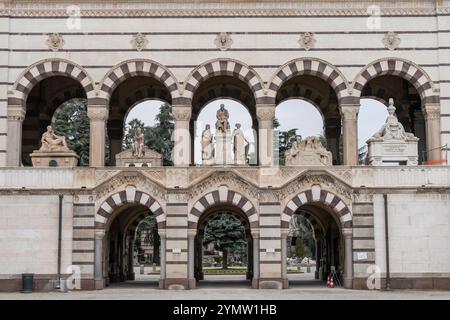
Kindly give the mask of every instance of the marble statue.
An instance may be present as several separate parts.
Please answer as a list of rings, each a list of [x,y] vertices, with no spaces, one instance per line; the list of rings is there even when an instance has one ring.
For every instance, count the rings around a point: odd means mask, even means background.
[[[138,158],[142,158],[145,154],[144,135],[142,132],[142,130],[139,126],[135,131],[134,142],[132,146],[132,155]]]
[[[212,134],[210,130],[210,126],[208,123],[202,133],[201,141],[202,153],[202,158],[203,162],[208,161],[209,161],[214,158],[214,149],[212,140],[213,140]]]
[[[47,126],[47,131],[42,134],[41,141],[41,146],[39,150],[40,152],[59,151],[70,151],[70,150],[67,144],[64,136],[59,136],[54,133],[52,126],[48,125],[50,126]]]
[[[396,109],[392,97],[389,100],[389,105],[387,109],[389,114],[384,125],[367,141],[368,147],[368,154],[367,159],[369,164],[377,166],[378,165],[400,165],[404,164],[409,165],[418,165],[418,138],[411,133],[406,132],[403,126],[398,120],[397,116],[395,114]]]
[[[217,120],[215,125],[218,132],[226,133],[230,128],[229,122],[228,121],[229,117],[229,113],[227,109],[226,110],[224,104],[221,104],[219,109],[216,114],[216,116]]]
[[[318,137],[308,137],[302,141],[302,136],[296,136],[295,140],[292,143],[292,147],[286,151],[285,155],[286,165],[291,166],[301,165],[310,166],[314,166],[319,165],[323,166],[332,165],[332,156],[331,152],[327,150],[322,144]]]
[[[234,158],[235,164],[241,165],[246,164],[246,162],[248,151],[248,142],[245,138],[244,134],[241,128],[241,124],[240,123],[236,123],[235,128],[232,133]]]

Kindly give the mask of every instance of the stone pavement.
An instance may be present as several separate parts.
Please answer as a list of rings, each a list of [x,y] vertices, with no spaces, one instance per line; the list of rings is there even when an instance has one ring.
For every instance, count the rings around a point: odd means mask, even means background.
[[[255,290],[250,288],[250,283],[244,280],[244,276],[205,276],[205,280],[200,282],[196,290],[158,290],[157,276],[153,275],[137,276],[139,280],[116,284],[99,291],[82,291],[39,293],[24,294],[20,293],[0,293],[0,299],[49,299],[76,300],[80,299],[87,300],[119,300],[123,299],[152,300],[267,300],[387,300],[407,300],[414,299],[427,300],[431,299],[444,300],[450,300],[450,291],[393,290],[389,292],[383,291],[355,290],[349,290],[341,288],[327,288],[323,283],[311,279],[312,274],[290,275],[291,287],[285,290]]]

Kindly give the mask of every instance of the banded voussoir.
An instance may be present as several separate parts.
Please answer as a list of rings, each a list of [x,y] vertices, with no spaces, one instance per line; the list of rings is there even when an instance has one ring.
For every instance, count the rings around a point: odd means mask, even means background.
[[[229,189],[225,186],[220,186],[217,190],[209,193],[200,198],[198,201],[196,201],[188,215],[188,221],[190,229],[196,229],[200,216],[209,208],[216,205],[221,204],[226,204],[233,205],[237,207],[243,211],[247,217],[251,228],[255,228],[258,227],[258,217],[257,212],[252,202],[242,195]]]
[[[330,208],[336,213],[340,220],[342,228],[351,228],[353,219],[351,212],[346,204],[340,197],[329,191],[321,189],[319,185],[315,185],[310,189],[306,190],[298,194],[288,202],[283,211],[281,221],[282,228],[289,228],[289,223],[293,214],[303,205],[310,203],[320,203]]]
[[[115,209],[125,204],[139,204],[148,207],[150,211],[155,217],[159,228],[164,228],[166,219],[162,208],[159,202],[157,201],[147,193],[138,190],[133,186],[128,186],[123,190],[113,194],[103,201],[95,215],[95,228],[104,229],[107,225],[110,218]]]
[[[279,68],[269,83],[268,91],[268,95],[270,98],[270,103],[275,103],[276,96],[281,86],[287,81],[295,76],[308,75],[316,76],[324,80],[332,87],[335,92],[337,97],[340,99],[347,95],[347,81],[342,73],[335,66],[328,62],[317,58],[298,58],[300,59],[295,59],[288,62]]]
[[[435,93],[434,85],[431,79],[422,68],[410,61],[399,58],[384,58],[372,62],[362,69],[355,79],[353,89],[353,95],[360,97],[364,87],[368,82],[376,77],[384,75],[391,75],[398,76],[410,82],[418,92],[421,98],[423,105],[428,104],[439,103],[439,95]]]
[[[8,93],[8,106],[20,106],[25,108],[28,95],[36,84],[45,79],[54,76],[63,76],[71,78],[78,82],[84,89],[88,101],[95,97],[94,83],[92,79],[84,68],[77,64],[68,60],[59,58],[52,58],[39,61],[33,64],[23,71],[11,88]]]
[[[263,103],[265,96],[263,90],[263,82],[259,75],[251,68],[247,65],[239,61],[232,59],[215,59],[204,63],[192,71],[185,82],[185,97],[191,99],[193,98],[194,93],[203,81],[215,76],[229,76],[237,78],[246,83],[253,93],[257,103]]]

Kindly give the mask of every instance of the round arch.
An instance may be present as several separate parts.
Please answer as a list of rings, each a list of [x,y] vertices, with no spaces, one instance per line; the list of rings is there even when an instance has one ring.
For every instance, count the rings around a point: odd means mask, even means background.
[[[348,229],[353,227],[353,219],[351,211],[342,199],[337,195],[329,191],[321,189],[320,185],[313,185],[311,188],[299,193],[287,203],[285,208],[284,208],[281,220],[281,224],[282,228],[289,228],[289,223],[292,216],[297,210],[297,209],[306,204],[320,203],[326,207],[331,208],[340,222],[342,229]]]
[[[199,198],[192,207],[188,215],[188,228],[190,229],[197,230],[198,223],[201,216],[207,209],[220,204],[225,204],[234,205],[244,212],[248,219],[251,229],[257,228],[259,224],[257,212],[253,203],[246,197],[240,193],[231,190],[226,186],[221,186],[216,190],[208,193]]]
[[[296,76],[305,75],[309,75],[316,76],[327,82],[335,92],[339,100],[347,95],[348,82],[340,70],[332,64],[324,60],[316,58],[297,58],[286,63],[277,69],[277,70],[269,82],[268,92],[268,96],[270,100],[270,103],[275,103],[278,90],[285,82]]]
[[[232,59],[219,58],[207,61],[192,70],[185,81],[185,98],[192,99],[196,90],[200,85],[201,83],[210,78],[217,76],[229,76],[237,78],[246,83],[253,93],[256,103],[261,103],[264,99],[263,80],[255,70],[242,62]]]
[[[429,75],[419,66],[413,62],[405,59],[392,57],[379,59],[368,64],[358,73],[353,82],[353,95],[359,97],[360,97],[365,85],[371,80],[379,76],[386,75],[391,75],[398,76],[410,82],[420,95],[422,106],[431,103],[439,103],[439,96],[436,92],[435,86]]]
[[[25,109],[28,95],[37,83],[47,78],[54,76],[63,76],[71,78],[78,82],[82,86],[85,91],[86,96],[88,100],[95,99],[95,94],[94,81],[83,67],[69,60],[58,58],[51,58],[38,61],[27,68],[23,71],[12,86],[8,93],[8,106],[20,106]]]
[[[121,62],[108,71],[101,81],[99,85],[100,90],[99,95],[102,102],[101,104],[108,105],[111,96],[116,88],[125,80],[137,76],[146,76],[151,77],[158,81],[165,86],[171,95],[172,101],[175,99],[181,97],[178,89],[177,80],[170,70],[161,64],[149,59],[132,59]]]
[[[166,218],[160,203],[150,195],[142,191],[137,190],[135,186],[127,186],[124,191],[117,192],[111,195],[104,200],[95,214],[95,229],[106,229],[110,223],[114,210],[125,204],[139,204],[148,207],[155,217],[159,228],[164,228]]]

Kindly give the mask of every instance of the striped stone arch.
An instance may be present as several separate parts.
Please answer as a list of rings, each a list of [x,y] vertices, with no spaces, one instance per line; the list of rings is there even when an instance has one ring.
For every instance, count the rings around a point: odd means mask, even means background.
[[[246,83],[253,93],[256,103],[263,103],[265,97],[263,87],[263,81],[256,71],[247,65],[237,60],[224,58],[222,59],[216,59],[205,62],[193,70],[188,76],[185,82],[185,98],[192,99],[195,91],[199,87],[201,83],[210,78],[216,76],[229,76],[237,78]]]
[[[99,86],[100,90],[99,97],[103,100],[99,103],[107,105],[112,94],[119,84],[129,78],[136,76],[146,76],[154,78],[166,87],[170,94],[173,102],[173,100],[180,97],[180,93],[178,89],[177,80],[168,68],[157,62],[147,59],[134,59],[130,60],[124,61],[113,67],[102,79]]]
[[[53,76],[64,76],[69,77],[79,82],[85,91],[88,100],[95,98],[94,81],[84,69],[83,67],[66,59],[54,58],[38,61],[24,70],[13,85],[8,94],[8,106],[20,106],[26,109],[26,102],[28,95],[36,84],[40,81]]]
[[[398,76],[410,82],[418,92],[422,101],[422,105],[430,103],[439,103],[439,96],[435,91],[434,84],[429,75],[418,65],[410,61],[399,58],[383,58],[370,63],[359,72],[354,81],[353,90],[353,95],[359,97],[361,96],[363,88],[369,81],[378,76],[387,75],[393,75]]]
[[[338,99],[340,99],[348,95],[348,83],[345,77],[340,70],[329,62],[316,58],[299,58],[290,61],[283,65],[277,70],[269,83],[268,91],[268,95],[270,98],[270,103],[275,103],[277,94],[279,89],[283,83],[296,76],[303,75],[310,75],[318,77],[329,83],[335,92]]]
[[[210,207],[220,204],[226,204],[233,205],[241,209],[247,217],[250,224],[250,228],[255,228],[259,225],[257,212],[253,203],[240,193],[230,190],[225,186],[220,186],[218,189],[203,196],[197,201],[196,201],[188,215],[188,221],[189,229],[196,229],[200,216]]]
[[[166,218],[160,203],[147,193],[138,190],[133,186],[128,186],[122,191],[112,194],[104,201],[103,201],[95,215],[95,227],[101,229],[105,229],[111,216],[115,209],[125,204],[140,204],[148,207],[155,217],[159,228],[164,228]]]
[[[340,197],[329,191],[321,189],[319,185],[314,185],[311,189],[301,192],[288,202],[282,214],[281,222],[282,228],[289,228],[289,223],[293,214],[303,205],[310,203],[320,203],[332,209],[336,213],[340,220],[342,228],[352,228],[353,222],[351,211],[345,203]]]

